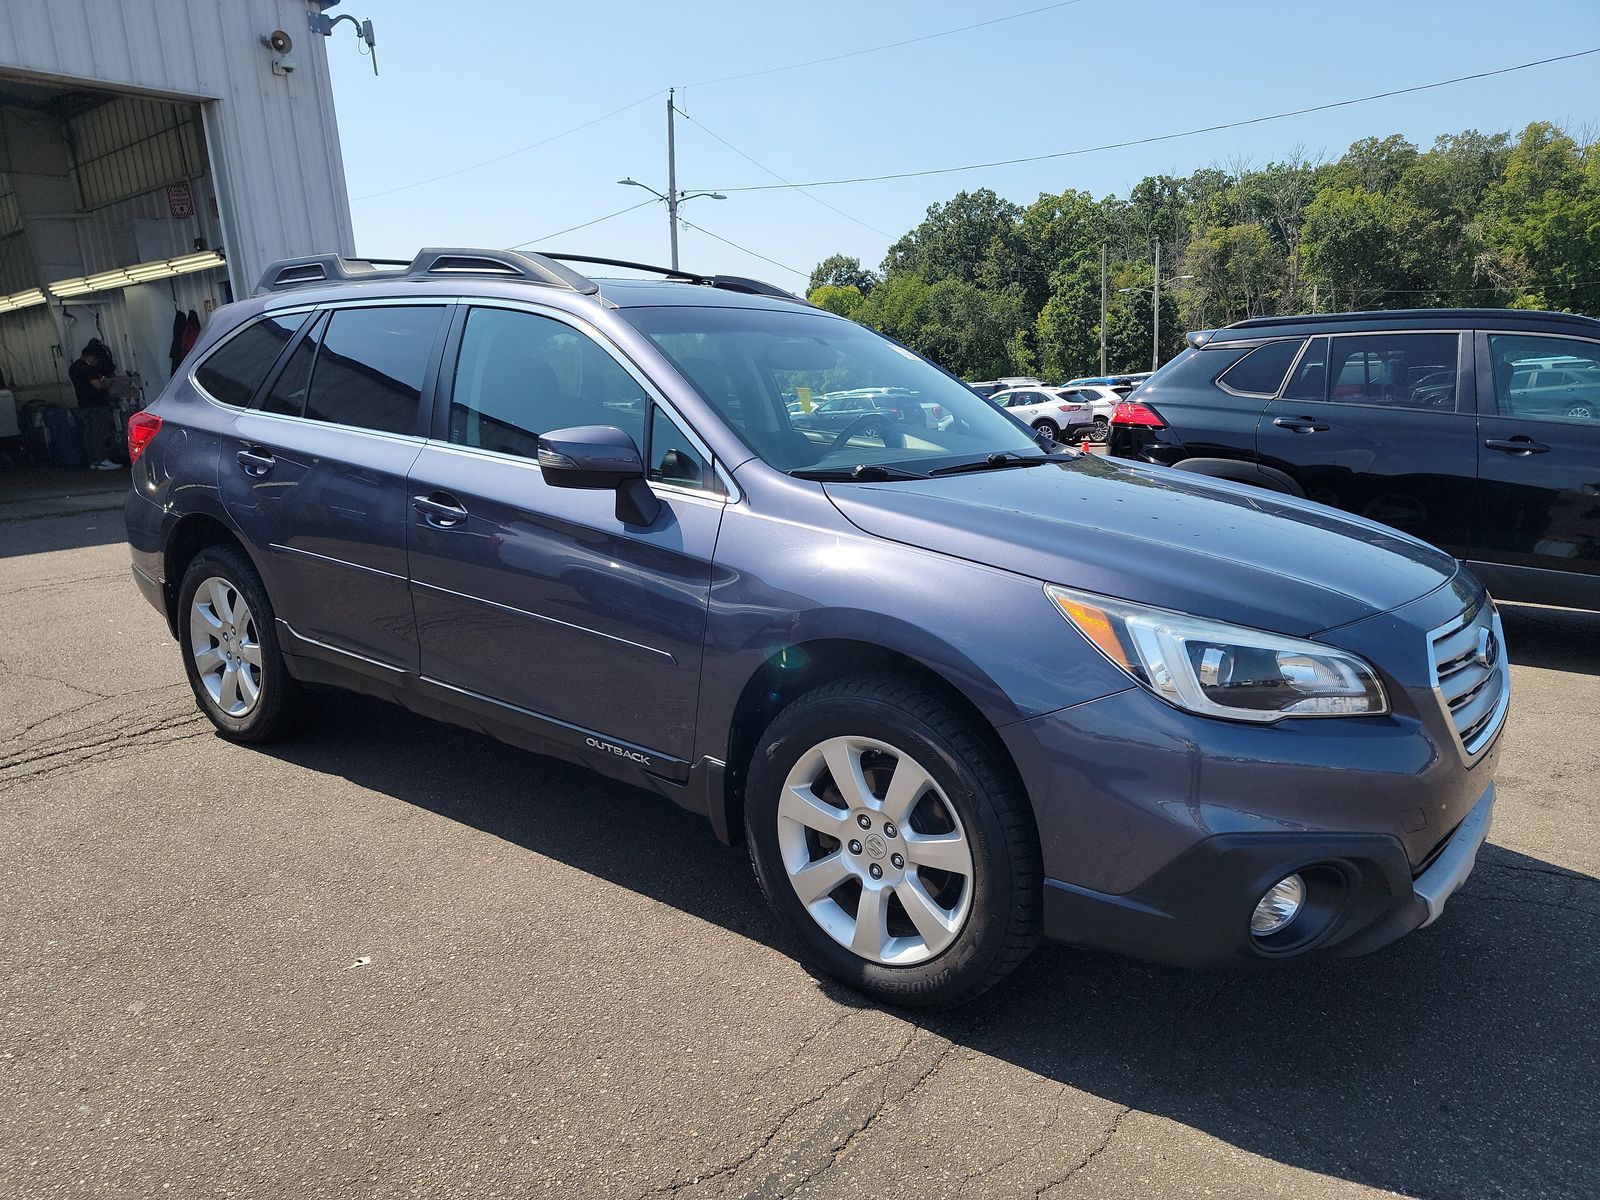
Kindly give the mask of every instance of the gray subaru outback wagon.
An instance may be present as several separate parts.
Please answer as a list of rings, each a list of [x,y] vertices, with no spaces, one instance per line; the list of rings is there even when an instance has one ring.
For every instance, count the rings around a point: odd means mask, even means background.
[[[897,1003],[951,1003],[974,996],[1020,963],[1042,935],[1180,964],[1260,963],[1371,951],[1435,919],[1469,872],[1490,825],[1498,743],[1510,695],[1500,624],[1485,589],[1447,554],[1381,525],[1311,503],[1167,469],[1082,456],[1042,438],[903,346],[755,280],[639,268],[660,278],[592,279],[578,270],[638,264],[482,250],[428,250],[398,267],[322,255],[273,265],[254,298],[219,309],[186,368],[131,426],[132,482],[126,513],[135,580],[168,621],[200,708],[225,737],[254,744],[288,732],[308,685],[360,691],[643,786],[706,818],[719,839],[746,843],[765,896],[818,968]],[[857,388],[891,388],[950,414],[941,425],[867,420],[829,430],[801,420],[809,396]]]

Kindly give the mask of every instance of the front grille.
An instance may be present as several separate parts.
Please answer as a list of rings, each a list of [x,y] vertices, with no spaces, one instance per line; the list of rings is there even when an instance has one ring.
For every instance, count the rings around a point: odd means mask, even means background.
[[[1430,635],[1430,657],[1434,691],[1453,730],[1461,756],[1470,764],[1492,743],[1504,720],[1509,700],[1509,672],[1500,620],[1492,603],[1486,600],[1475,609],[1469,609]]]

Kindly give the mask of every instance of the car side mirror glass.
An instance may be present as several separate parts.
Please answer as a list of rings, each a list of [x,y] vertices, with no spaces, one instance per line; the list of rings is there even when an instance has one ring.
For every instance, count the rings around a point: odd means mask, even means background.
[[[551,487],[616,491],[616,517],[628,525],[651,525],[659,514],[662,504],[646,483],[643,460],[637,445],[629,434],[615,426],[582,426],[551,431],[539,436],[537,455],[542,478]]]

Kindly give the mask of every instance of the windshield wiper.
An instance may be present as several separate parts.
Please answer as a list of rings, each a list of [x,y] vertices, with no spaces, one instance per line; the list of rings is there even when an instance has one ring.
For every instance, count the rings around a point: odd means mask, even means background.
[[[853,467],[799,469],[788,472],[793,478],[818,481],[879,482],[900,480],[923,479],[928,476],[898,467],[880,464],[859,464]]]
[[[1052,461],[1049,455],[1028,456],[1012,451],[992,453],[981,459],[939,467],[929,472],[929,476],[936,476],[1024,466],[1031,466]]]

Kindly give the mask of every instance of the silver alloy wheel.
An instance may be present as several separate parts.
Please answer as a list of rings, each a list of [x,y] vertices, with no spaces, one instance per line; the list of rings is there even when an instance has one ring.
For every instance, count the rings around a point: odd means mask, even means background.
[[[1108,440],[1109,432],[1109,421],[1103,418],[1096,418],[1093,423],[1090,437],[1092,441],[1098,444],[1103,444]]]
[[[247,716],[259,701],[262,683],[262,654],[256,622],[241,589],[218,575],[204,579],[194,593],[189,621],[190,647],[201,684],[218,709],[232,718]]]
[[[894,966],[912,966],[936,956],[958,938],[970,911],[974,872],[972,851],[958,814],[928,772],[906,753],[886,743],[863,737],[838,737],[819,743],[801,756],[786,778],[778,806],[778,843],[790,883],[813,920],[838,943],[871,962]]]
[[[1569,407],[1566,414],[1569,418],[1582,419],[1592,419],[1595,414],[1594,407],[1584,403],[1579,403]]]

